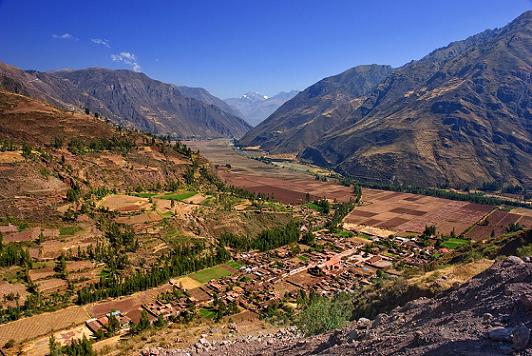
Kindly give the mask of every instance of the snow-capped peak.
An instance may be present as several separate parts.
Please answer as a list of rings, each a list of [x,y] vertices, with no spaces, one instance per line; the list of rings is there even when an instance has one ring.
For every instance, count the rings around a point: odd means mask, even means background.
[[[261,94],[257,92],[247,92],[241,96],[241,99],[251,100],[256,101],[260,101],[267,100],[269,97],[265,95]]]

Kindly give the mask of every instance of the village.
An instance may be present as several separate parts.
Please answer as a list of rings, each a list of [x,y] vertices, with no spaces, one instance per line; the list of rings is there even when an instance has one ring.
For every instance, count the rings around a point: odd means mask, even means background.
[[[122,334],[130,331],[130,325],[140,324],[143,312],[150,323],[165,322],[177,322],[199,310],[199,316],[220,320],[216,317],[220,305],[224,305],[221,317],[246,311],[261,317],[268,308],[280,302],[296,302],[301,293],[309,294],[314,293],[325,296],[333,296],[342,292],[353,292],[383,278],[394,278],[401,275],[400,267],[406,264],[417,265],[430,262],[434,251],[433,246],[423,248],[418,245],[415,238],[394,237],[382,244],[384,240],[374,236],[349,232],[345,230],[340,233],[322,229],[313,233],[315,240],[311,246],[301,243],[282,247],[266,252],[234,252],[233,257],[233,272],[229,275],[219,278],[214,278],[199,286],[187,284],[188,277],[171,279],[165,291],[155,297],[153,301],[139,305],[135,308],[114,309],[87,320],[86,325],[95,336],[108,329],[109,319],[115,317],[119,322]],[[308,229],[303,224],[300,235],[306,234]]]

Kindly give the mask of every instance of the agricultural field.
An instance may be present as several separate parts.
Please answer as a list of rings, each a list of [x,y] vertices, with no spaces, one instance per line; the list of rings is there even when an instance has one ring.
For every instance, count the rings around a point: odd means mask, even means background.
[[[455,201],[444,199],[407,193],[385,191],[375,189],[363,188],[363,204],[352,211],[343,221],[349,225],[374,227],[391,233],[422,233],[426,226],[435,225],[439,233],[447,235],[453,232],[458,235],[490,213],[494,208],[490,206],[460,201]]]
[[[21,305],[25,302],[26,298],[29,293],[28,293],[24,284],[20,283],[8,283],[0,281],[0,303],[4,306],[8,306],[12,307],[16,306],[17,302]]]
[[[22,319],[6,324],[0,325],[0,345],[4,345],[7,341],[12,339],[18,342],[29,339],[48,334],[54,331],[65,329],[73,325],[79,325],[89,318],[89,316],[84,309],[78,306],[72,306],[55,312],[45,313]]]
[[[469,244],[469,240],[457,238],[450,238],[445,240],[439,245],[442,247],[450,249],[453,249]]]
[[[282,168],[277,165],[269,164],[248,158],[234,151],[227,140],[212,140],[208,141],[185,141],[186,144],[203,155],[218,167],[218,174],[227,184],[236,186],[258,194],[260,193],[287,204],[300,204],[308,199],[315,200],[326,198],[334,201],[345,202],[355,198],[353,188],[344,186],[333,180],[325,181],[316,180],[312,175],[314,167],[308,167],[308,172],[304,172],[301,168],[295,169]]]
[[[515,209],[511,212],[500,210],[493,211],[493,212],[480,222],[471,228],[465,235],[467,237],[475,241],[480,241],[491,237],[492,236],[498,236],[505,232],[510,224],[518,224],[528,228],[532,228],[532,217],[524,214],[529,214],[528,209]]]
[[[208,282],[214,280],[227,276],[231,275],[235,270],[235,266],[240,266],[235,262],[228,262],[227,266],[224,264],[216,266],[201,270],[197,272],[190,274],[189,277],[203,284]]]

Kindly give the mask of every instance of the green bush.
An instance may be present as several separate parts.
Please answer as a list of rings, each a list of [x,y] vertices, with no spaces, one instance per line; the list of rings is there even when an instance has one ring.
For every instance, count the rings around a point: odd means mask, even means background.
[[[329,299],[321,296],[312,296],[299,315],[296,322],[298,328],[307,335],[316,335],[334,329],[341,327],[349,320],[352,314],[353,308],[351,297],[346,294],[341,294],[333,299]]]

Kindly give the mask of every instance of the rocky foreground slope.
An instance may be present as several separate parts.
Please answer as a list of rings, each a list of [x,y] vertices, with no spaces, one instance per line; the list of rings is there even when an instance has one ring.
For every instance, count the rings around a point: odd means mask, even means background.
[[[532,327],[532,263],[513,256],[494,265],[464,284],[446,291],[431,299],[420,298],[395,309],[389,314],[379,314],[373,321],[363,318],[353,322],[343,329],[314,337],[307,338],[288,332],[284,332],[258,337],[246,337],[236,341],[224,341],[220,343],[210,343],[207,339],[203,339],[186,352],[215,355],[394,355],[494,355],[513,354],[528,355],[532,354],[530,331]],[[160,354],[180,354],[181,350],[155,350]]]

